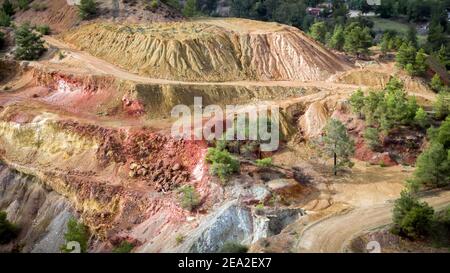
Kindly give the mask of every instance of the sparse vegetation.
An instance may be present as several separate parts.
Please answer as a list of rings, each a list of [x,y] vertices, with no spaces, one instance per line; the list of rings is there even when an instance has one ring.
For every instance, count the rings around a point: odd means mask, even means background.
[[[49,26],[47,25],[40,25],[36,27],[36,30],[43,35],[49,35],[51,32],[51,30]]]
[[[30,0],[18,0],[17,3],[18,8],[23,11],[28,10],[29,8]]]
[[[210,172],[211,174],[219,177],[222,183],[226,183],[229,177],[234,173],[239,172],[239,161],[234,158],[228,151],[220,148],[209,148],[206,157],[207,161],[212,164],[210,168]]]
[[[185,236],[182,234],[177,234],[176,238],[175,238],[177,246],[178,245],[179,245],[183,243],[185,239]]]
[[[235,242],[225,242],[220,251],[220,253],[247,253],[248,251],[248,247],[242,244]]]
[[[62,252],[69,252],[73,251],[72,249],[68,249],[67,244],[67,243],[72,242],[78,242],[80,246],[80,250],[83,254],[87,251],[88,246],[89,234],[88,229],[83,223],[79,223],[76,219],[73,218],[68,221],[67,227],[67,231],[64,235],[65,241],[66,239],[66,244],[61,247]]]
[[[194,187],[189,185],[183,187],[179,190],[180,192],[180,202],[182,207],[187,210],[191,211],[197,208],[200,204],[200,197],[198,193]]]
[[[256,160],[256,165],[259,167],[263,167],[261,168],[267,167],[271,167],[272,165],[272,158],[270,157],[262,159],[260,159]]]
[[[133,250],[134,246],[132,243],[126,241],[122,241],[120,244],[113,249],[113,253],[129,253]]]
[[[8,221],[6,212],[2,211],[0,211],[0,245],[9,243],[17,237],[19,233],[19,228],[14,224]]]

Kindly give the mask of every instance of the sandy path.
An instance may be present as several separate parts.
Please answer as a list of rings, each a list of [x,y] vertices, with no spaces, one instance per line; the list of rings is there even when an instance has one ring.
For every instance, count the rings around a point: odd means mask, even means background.
[[[392,211],[394,202],[390,201],[386,203],[363,208],[357,208],[345,214],[324,219],[313,223],[304,229],[297,244],[297,251],[302,252],[342,252],[350,241],[351,239],[365,231],[372,229],[391,223]],[[441,209],[450,203],[450,191],[441,191],[428,194],[421,199],[427,202],[436,209]]]

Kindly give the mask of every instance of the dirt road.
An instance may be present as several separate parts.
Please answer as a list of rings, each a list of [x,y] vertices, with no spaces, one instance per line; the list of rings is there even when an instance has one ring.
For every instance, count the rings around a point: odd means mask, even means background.
[[[73,58],[80,60],[87,66],[99,73],[113,76],[121,79],[150,84],[161,84],[184,85],[213,85],[236,86],[271,86],[294,87],[316,87],[343,89],[354,90],[360,86],[349,84],[343,84],[323,81],[317,82],[293,81],[239,81],[217,82],[203,82],[181,81],[146,77],[131,73],[120,68],[112,64],[84,52],[77,50],[69,45],[51,36],[45,36],[44,38],[47,43],[52,46],[69,52]]]
[[[345,214],[323,219],[313,223],[304,229],[297,244],[296,250],[300,252],[343,252],[351,239],[365,231],[372,229],[391,223],[393,205],[393,201],[386,202],[388,203],[365,207],[356,208]],[[450,191],[444,191],[429,193],[421,199],[427,202],[436,209],[441,209],[450,204]]]

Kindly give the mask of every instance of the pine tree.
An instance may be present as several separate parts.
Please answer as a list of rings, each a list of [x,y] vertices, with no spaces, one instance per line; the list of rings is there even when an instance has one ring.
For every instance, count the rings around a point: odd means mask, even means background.
[[[187,17],[194,17],[197,13],[197,1],[195,0],[187,0],[183,9],[183,15]]]
[[[15,33],[16,46],[17,46],[15,53],[16,59],[21,60],[35,60],[39,58],[45,50],[44,46],[44,42],[41,38],[41,36],[34,33],[33,32],[28,24],[24,24],[17,29]]]
[[[364,106],[365,99],[363,91],[360,89],[357,90],[357,91],[352,94],[349,100],[350,104],[352,108],[352,111],[360,117],[361,117],[363,108]]]
[[[425,128],[428,124],[429,122],[427,114],[421,106],[417,111],[415,116],[414,119],[415,121],[420,127]]]
[[[405,43],[403,43],[401,47],[400,47],[396,56],[396,61],[398,66],[402,68],[404,68],[409,64],[414,64],[415,62],[416,54],[417,54],[416,50],[412,45]]]
[[[442,81],[440,76],[437,73],[432,77],[430,85],[432,89],[436,92],[438,92],[442,89],[444,85]]]
[[[417,75],[423,75],[426,71],[428,69],[428,65],[426,63],[427,57],[425,53],[425,50],[421,48],[417,53],[415,59],[414,68],[414,74]]]
[[[446,45],[447,39],[446,35],[442,26],[442,25],[437,22],[432,22],[429,28],[429,32],[427,40],[430,51],[434,51],[439,50],[439,49],[442,45]]]
[[[181,194],[181,206],[185,209],[189,210],[190,211],[194,210],[200,203],[200,197],[194,187],[189,185],[190,186],[185,186],[180,190]]]
[[[418,43],[417,32],[416,28],[412,25],[410,25],[408,29],[406,40],[413,46],[416,48],[418,47]]]
[[[354,25],[352,22],[346,29],[345,33],[345,37],[344,50],[349,53],[354,54],[366,54],[369,48],[372,44],[372,37],[370,34],[370,29],[366,27],[362,28],[359,24]]]
[[[416,169],[414,173],[414,179],[421,185],[432,187],[438,187],[445,186],[450,184],[450,164],[447,151],[444,147],[444,145],[436,141],[435,141],[418,157],[416,165]]]
[[[448,70],[450,69],[450,52],[444,44],[442,44],[438,52],[437,53],[437,58],[442,65]]]
[[[380,144],[379,130],[376,128],[369,127],[365,130],[364,134],[364,138],[370,149],[374,151],[378,149],[379,148],[381,143]]]
[[[354,141],[350,138],[344,125],[340,121],[335,119],[330,119],[324,129],[324,135],[322,139],[323,147],[325,152],[329,155],[333,157],[334,161],[334,175],[337,175],[338,169],[345,166],[352,167],[353,165],[350,159],[353,154],[355,150]]]
[[[321,21],[322,22],[317,22],[312,25],[310,29],[310,33],[311,37],[317,41],[322,42],[320,43],[325,43],[325,38],[327,31],[326,25],[325,22]]]
[[[434,103],[433,108],[436,118],[441,119],[445,119],[450,113],[450,92],[449,92],[445,90],[441,90],[437,96],[436,102]]]
[[[330,39],[328,44],[329,46],[330,47],[337,50],[342,51],[344,46],[345,40],[344,28],[340,25],[337,25],[334,30],[333,34]]]
[[[433,208],[424,202],[420,202],[417,198],[407,191],[403,191],[400,198],[395,201],[393,212],[394,233],[406,236],[410,238],[416,239],[421,236],[426,235],[430,227],[433,218],[434,212]]]

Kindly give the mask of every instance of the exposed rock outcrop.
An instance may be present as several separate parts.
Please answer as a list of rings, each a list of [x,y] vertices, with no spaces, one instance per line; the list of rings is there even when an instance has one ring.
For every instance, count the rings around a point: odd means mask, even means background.
[[[9,168],[0,162],[0,210],[6,210],[9,220],[17,225],[20,229],[19,237],[14,241],[8,245],[0,247],[0,251],[42,252],[47,253],[56,253],[60,252],[60,246],[65,242],[64,237],[68,221],[71,217],[75,217],[74,209],[69,200],[45,187],[37,178],[22,174]]]
[[[326,124],[329,117],[328,115],[328,111],[324,105],[320,102],[313,102],[308,108],[304,115],[299,119],[299,125],[304,137],[308,139],[320,136]]]

